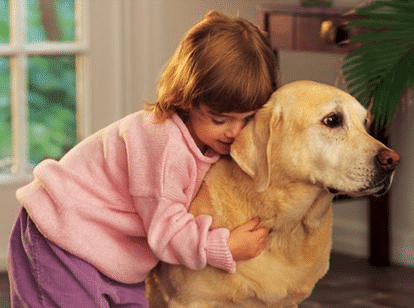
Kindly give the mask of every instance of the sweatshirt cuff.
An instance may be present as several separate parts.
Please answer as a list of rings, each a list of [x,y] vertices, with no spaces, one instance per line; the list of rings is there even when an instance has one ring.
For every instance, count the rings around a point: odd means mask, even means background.
[[[236,263],[233,258],[228,245],[228,241],[230,233],[229,229],[223,228],[219,228],[210,231],[207,241],[207,263],[211,266],[220,269],[224,270],[230,273],[235,273],[236,269]]]

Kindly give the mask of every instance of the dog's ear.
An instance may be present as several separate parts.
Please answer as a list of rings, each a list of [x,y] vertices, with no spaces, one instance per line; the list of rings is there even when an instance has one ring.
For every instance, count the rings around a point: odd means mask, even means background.
[[[270,181],[270,165],[272,142],[272,134],[275,123],[280,117],[280,108],[271,104],[266,104],[263,108],[258,111],[255,117],[241,132],[233,144],[230,153],[232,157],[242,170],[255,180],[256,190],[260,192],[265,190],[268,186]]]
[[[374,121],[374,114],[372,110],[374,102],[374,99],[371,99],[367,108],[367,121],[366,126],[367,130],[370,130],[371,126]]]

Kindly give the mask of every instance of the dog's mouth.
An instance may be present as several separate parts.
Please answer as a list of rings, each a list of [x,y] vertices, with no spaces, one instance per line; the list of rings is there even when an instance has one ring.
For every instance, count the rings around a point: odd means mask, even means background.
[[[393,179],[394,173],[393,173],[390,175],[385,177],[383,181],[376,187],[379,188],[376,192],[373,193],[374,196],[380,196],[386,194],[389,190],[391,186]]]
[[[327,189],[331,194],[338,195],[346,195],[352,197],[361,197],[370,195],[379,196],[386,194],[389,190],[391,186],[394,174],[394,173],[384,177],[380,180],[372,182],[368,187],[364,187],[356,191],[346,191],[333,187],[327,187]]]
[[[332,194],[338,194],[341,192],[339,190],[331,187],[327,187],[327,190]]]

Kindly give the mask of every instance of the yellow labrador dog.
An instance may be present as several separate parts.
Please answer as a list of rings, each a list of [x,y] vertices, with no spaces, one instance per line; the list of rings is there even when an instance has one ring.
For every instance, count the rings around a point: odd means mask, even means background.
[[[147,279],[147,287],[150,304],[153,308],[171,307],[212,308],[232,307],[236,308],[249,307],[295,307],[309,296],[316,283],[328,270],[331,247],[332,219],[332,197],[337,193],[359,196],[384,193],[389,187],[395,167],[399,162],[399,156],[367,133],[368,113],[352,96],[334,87],[310,81],[298,81],[286,85],[277,90],[256,116],[241,132],[231,149],[231,159],[222,159],[212,167],[190,209],[194,215],[209,214],[214,218],[214,227],[225,227],[232,229],[258,215],[271,230],[266,248],[257,258],[237,262],[237,272],[232,274],[210,267],[200,271],[193,271],[181,266],[175,266],[161,263]]]

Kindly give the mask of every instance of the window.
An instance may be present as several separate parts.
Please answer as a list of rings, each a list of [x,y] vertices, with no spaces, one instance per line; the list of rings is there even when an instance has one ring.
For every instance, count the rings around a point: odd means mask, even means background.
[[[0,0],[0,178],[7,179],[27,176],[35,164],[46,158],[58,159],[74,145],[85,133],[80,124],[84,122],[83,110],[87,100],[84,82],[86,69],[86,53],[88,49],[88,35],[85,23],[88,0]]]

